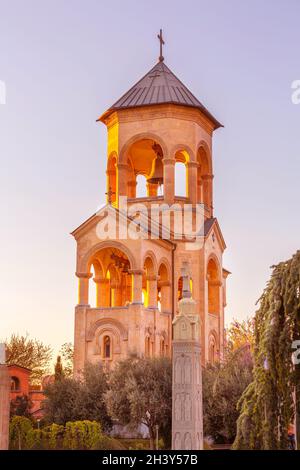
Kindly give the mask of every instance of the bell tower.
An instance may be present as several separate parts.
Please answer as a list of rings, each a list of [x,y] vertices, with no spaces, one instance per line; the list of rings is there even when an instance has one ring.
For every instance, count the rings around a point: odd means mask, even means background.
[[[213,175],[212,144],[213,132],[222,126],[217,120],[174,74],[165,64],[162,52],[163,40],[161,32],[159,62],[106,111],[97,119],[107,127],[107,158],[103,164],[106,168],[106,206],[71,233],[77,241],[77,275],[79,282],[79,297],[75,312],[75,369],[79,372],[86,360],[93,362],[102,361],[109,367],[116,361],[132,352],[145,356],[171,355],[172,320],[178,309],[178,303],[182,297],[182,278],[180,274],[182,265],[188,263],[191,275],[192,294],[199,317],[203,363],[217,361],[222,357],[224,344],[224,309],[226,302],[226,280],[228,273],[222,266],[222,256],[225,244],[218,222],[213,213]],[[132,225],[136,219],[123,213],[120,202],[125,197],[129,208],[138,205],[146,208],[142,226],[143,236],[137,239],[99,236],[98,224],[117,214],[118,224]],[[203,243],[199,246],[193,245],[193,241],[175,237],[178,226],[174,216],[188,207],[194,216],[197,205],[201,205],[203,212]],[[155,237],[147,236],[153,220],[153,206],[168,207],[172,214],[171,235],[167,240],[164,236],[164,220],[160,214],[158,221],[158,231]],[[178,192],[176,176],[178,165],[183,172],[181,179],[185,181],[185,194]],[[96,303],[92,306],[90,301],[90,285],[96,286]]]

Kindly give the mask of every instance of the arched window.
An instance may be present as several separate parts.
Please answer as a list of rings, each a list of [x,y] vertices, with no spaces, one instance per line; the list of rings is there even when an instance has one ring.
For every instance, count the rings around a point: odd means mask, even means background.
[[[18,377],[12,376],[11,379],[11,391],[20,391],[20,381]]]
[[[220,311],[220,293],[221,283],[219,277],[218,267],[214,259],[210,259],[207,266],[207,270],[208,292],[208,313],[212,314],[219,315]]]
[[[165,343],[164,339],[162,339],[160,345],[160,352],[161,356],[164,356],[165,354]]]
[[[111,357],[111,339],[110,337],[106,335],[103,339],[103,357],[106,359],[110,359]]]

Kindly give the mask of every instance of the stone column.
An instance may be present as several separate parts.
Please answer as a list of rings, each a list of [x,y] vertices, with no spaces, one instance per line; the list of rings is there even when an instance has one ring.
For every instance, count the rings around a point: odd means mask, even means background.
[[[164,201],[168,204],[173,204],[174,200],[175,184],[175,159],[169,158],[164,158],[163,161],[163,172],[164,194]]]
[[[147,277],[148,289],[148,296],[149,294],[148,303],[148,308],[152,308],[156,309],[157,307],[157,276],[155,275],[151,275]]]
[[[170,312],[170,314],[172,309],[171,306],[171,292],[170,285],[171,287],[170,281],[166,280],[164,281],[160,281],[159,283],[161,290],[161,311],[164,312]]]
[[[0,345],[0,450],[8,450],[9,440],[9,428],[10,406],[10,385],[11,381],[10,377],[6,363],[5,350],[5,346],[2,342]]]
[[[203,188],[203,200],[204,202],[207,206],[210,212],[210,217],[214,216],[213,215],[213,208],[212,204],[213,198],[213,187],[212,183],[213,179],[213,175],[208,174],[202,176]]]
[[[127,186],[128,168],[128,164],[118,163],[117,166],[117,204],[118,206],[118,201],[120,196],[127,196]]]
[[[106,291],[106,285],[109,281],[108,279],[104,279],[99,277],[96,277],[92,280],[95,282],[96,286],[96,307],[98,308],[107,306]]]
[[[89,280],[93,275],[90,273],[82,273],[76,272],[76,275],[79,279],[78,300],[78,305],[83,306],[83,305],[88,306],[89,304]]]
[[[130,270],[129,273],[133,275],[133,279],[132,298],[132,304],[143,304],[142,295],[142,288],[143,270]]]
[[[188,173],[188,189],[187,194],[192,204],[196,204],[197,202],[197,173],[198,163],[194,161],[191,161],[187,163]]]
[[[200,341],[199,315],[196,311],[196,303],[191,297],[188,275],[183,274],[183,297],[179,303],[179,313],[173,321],[173,345],[172,365],[173,369],[172,380],[172,450],[203,450],[203,427],[202,394],[201,356]]]

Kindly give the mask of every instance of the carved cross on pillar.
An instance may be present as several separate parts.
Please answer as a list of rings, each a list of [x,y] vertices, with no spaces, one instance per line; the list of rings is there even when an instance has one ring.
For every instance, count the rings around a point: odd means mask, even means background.
[[[163,62],[164,60],[164,56],[163,58],[162,52],[163,46],[165,43],[163,39],[162,33],[162,29],[160,29],[160,34],[158,35],[157,36],[160,42],[160,51],[159,62]]]

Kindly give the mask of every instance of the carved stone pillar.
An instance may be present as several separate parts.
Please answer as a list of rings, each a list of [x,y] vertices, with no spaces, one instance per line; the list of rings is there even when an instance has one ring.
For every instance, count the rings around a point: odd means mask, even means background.
[[[172,380],[172,450],[203,450],[203,429],[202,396],[201,357],[200,338],[199,315],[196,311],[196,303],[191,297],[188,276],[184,276],[183,297],[179,303],[179,313],[173,321],[173,346],[172,365],[173,369]]]
[[[89,280],[92,276],[92,274],[90,273],[82,273],[76,272],[76,276],[79,278],[78,299],[78,305],[83,306],[88,306],[89,304]]]
[[[163,172],[164,194],[164,201],[168,204],[173,204],[174,200],[175,184],[175,159],[169,158],[164,158],[163,161]]]

